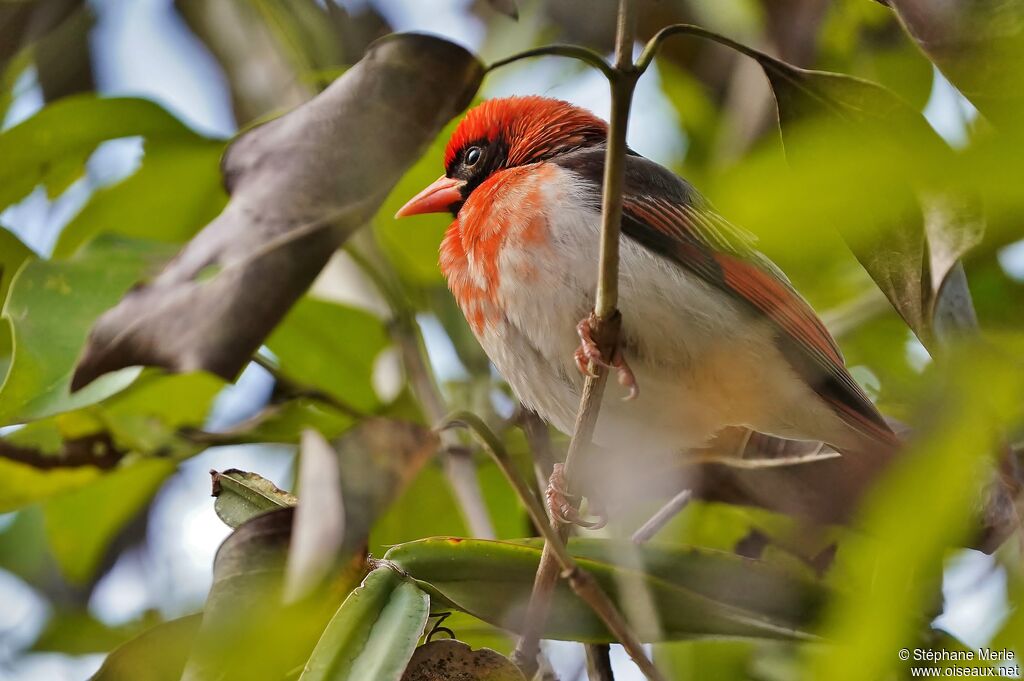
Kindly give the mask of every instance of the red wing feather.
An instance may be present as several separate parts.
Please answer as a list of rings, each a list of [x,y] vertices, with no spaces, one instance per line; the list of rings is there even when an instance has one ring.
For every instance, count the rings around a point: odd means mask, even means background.
[[[623,232],[652,250],[672,259],[711,283],[743,300],[773,323],[779,331],[778,343],[781,351],[797,372],[851,426],[886,443],[895,443],[895,436],[870,400],[849,373],[837,344],[809,305],[770,262],[752,247],[754,237],[733,226],[710,209],[697,205],[630,193],[628,187],[624,202]]]
[[[845,367],[845,362],[835,342],[824,325],[803,299],[788,285],[772,274],[763,270],[756,265],[729,254],[717,253],[713,256],[721,268],[725,285],[740,296],[747,300],[793,337],[839,367]]]
[[[665,168],[631,152],[626,158],[622,231],[624,235],[651,251],[680,265],[712,285],[732,295],[775,326],[777,346],[798,375],[852,427],[886,444],[896,444],[896,438],[881,415],[847,370],[838,346],[809,305],[790,284],[783,273],[754,247],[756,237],[731,224],[711,208],[693,187]],[[593,207],[599,207],[604,164],[604,148],[587,148],[558,157],[555,161],[591,183]]]
[[[770,319],[813,360],[811,372],[817,373],[816,368],[824,370],[818,377],[808,376],[808,370],[801,371],[810,384],[837,412],[848,423],[882,441],[895,443],[893,433],[867,396],[846,369],[845,362],[837,345],[825,326],[802,297],[787,283],[755,264],[729,254],[716,253],[714,257],[721,267],[725,286],[753,305]],[[791,357],[791,361],[796,365],[804,363]]]

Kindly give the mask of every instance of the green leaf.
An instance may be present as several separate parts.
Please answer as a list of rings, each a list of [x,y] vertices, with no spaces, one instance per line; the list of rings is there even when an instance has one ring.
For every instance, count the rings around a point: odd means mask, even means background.
[[[101,475],[101,470],[111,469],[130,451],[148,455],[157,455],[176,461],[197,453],[203,447],[181,437],[179,429],[200,424],[224,382],[205,373],[166,376],[146,370],[138,380],[122,392],[96,405],[32,422],[0,438],[0,462],[0,510],[10,510],[84,486]]]
[[[300,299],[270,336],[266,344],[275,355],[285,376],[304,385],[315,387],[363,411],[371,411],[380,405],[373,387],[372,380],[375,358],[390,342],[382,321],[369,313],[355,308],[306,297]]]
[[[158,370],[144,370],[136,381],[127,389],[107,399],[91,412],[106,426],[120,445],[141,453],[183,458],[198,452],[202,447],[181,437],[180,429],[200,426],[205,420],[213,402],[225,384],[224,380],[205,372],[167,375]]]
[[[23,263],[34,256],[33,251],[23,244],[16,236],[6,229],[0,226],[0,307],[2,307],[13,279]]]
[[[57,652],[73,655],[82,655],[91,653],[108,652],[161,623],[158,615],[150,610],[140,619],[113,626],[105,623],[83,610],[58,609],[50,618],[45,628],[30,648],[34,652]]]
[[[404,580],[393,569],[382,567],[371,572],[357,589],[351,593],[339,609],[324,632],[300,677],[300,681],[360,681],[367,678],[376,681],[399,681],[422,633],[429,614],[429,597],[414,584]]]
[[[90,681],[176,681],[180,679],[188,654],[200,625],[201,615],[195,614],[159,624],[119,647],[108,655],[103,664]]]
[[[698,678],[702,681],[732,681],[754,677],[753,668],[758,643],[750,641],[722,640],[683,641],[656,644],[653,649],[653,659],[657,666],[670,679],[686,680]]]
[[[73,394],[69,390],[71,375],[92,321],[157,263],[171,255],[168,249],[143,242],[110,237],[98,240],[73,259],[65,261],[30,261],[21,269],[12,285],[3,313],[13,330],[13,359],[5,382],[0,389],[0,424],[16,423],[66,411],[97,402],[125,388],[139,375],[139,368],[129,368],[108,376]]]
[[[44,509],[46,531],[52,551],[63,574],[72,583],[86,583],[94,576],[111,542],[122,528],[146,506],[163,483],[176,469],[175,462],[163,459],[144,459],[128,463],[81,488],[53,498],[46,502]]]
[[[966,0],[889,0],[888,4],[896,13],[907,32],[950,81],[975,105],[998,125],[1020,127],[1020,113],[1023,101],[1024,84],[1018,67],[1024,57],[1024,3],[1020,0],[1005,0],[1001,2],[978,2]]]
[[[216,499],[214,507],[217,514],[229,527],[236,528],[253,517],[275,509],[294,506],[298,503],[295,496],[277,487],[270,481],[257,474],[234,469],[230,469],[223,472],[211,471],[213,489],[212,494]]]
[[[142,167],[126,179],[114,185],[97,190],[84,207],[63,229],[53,250],[53,258],[68,258],[85,243],[99,234],[111,234],[171,243],[183,243],[220,212],[227,198],[221,182],[219,164],[224,145],[219,141],[196,138],[146,144]]]
[[[464,535],[468,532],[458,504],[442,471],[439,463],[432,461],[423,467],[395,503],[373,524],[370,539],[370,551],[372,555],[381,555],[394,545],[430,536],[447,535]]]
[[[356,422],[352,416],[341,412],[320,400],[304,397],[291,399],[281,404],[276,404],[266,407],[252,417],[225,431],[214,433],[203,433],[202,438],[207,444],[214,445],[256,443],[297,443],[304,428],[311,427],[315,428],[329,438],[337,437],[353,426]]]
[[[85,161],[100,142],[111,139],[140,135],[152,140],[168,139],[193,140],[201,139],[158,105],[147,100],[128,98],[101,98],[91,95],[77,95],[58,100],[27,120],[0,134],[0,157],[5,161],[0,167],[0,209],[18,201],[42,182],[52,190],[64,187],[80,173]]]
[[[0,225],[0,310],[2,310],[11,284],[16,274],[25,261],[33,257],[32,251],[27,247],[14,235]],[[12,329],[6,321],[0,319],[0,387],[8,371],[12,357]]]
[[[43,589],[54,573],[51,555],[46,545],[42,510],[38,505],[16,512],[0,533],[0,568],[18,577],[31,586]]]
[[[27,464],[0,458],[0,501],[0,513],[13,511],[38,501],[49,498],[60,493],[79,489],[102,476],[102,471],[93,466],[86,466],[43,470]]]
[[[1024,372],[1019,371],[1019,357],[1005,353],[992,343],[978,343],[960,348],[945,359],[922,388],[914,442],[871,493],[857,525],[864,528],[863,538],[850,537],[832,570],[848,586],[827,611],[823,635],[838,644],[807,653],[804,677],[838,681],[885,678],[902,664],[893,652],[903,647],[914,648],[923,624],[931,617],[941,582],[941,568],[948,551],[970,535],[984,487],[992,478],[993,466],[987,452],[1010,424],[1019,422],[1024,390]],[[1010,519],[1016,529],[1019,519]]]
[[[637,546],[619,541],[578,539],[570,542],[570,552],[626,612],[635,612],[637,589],[644,588],[660,622],[647,617],[632,623],[642,640],[652,641],[707,636],[736,636],[785,639],[803,639],[826,594],[822,586],[805,575],[727,553],[701,549],[649,545]],[[397,546],[384,555],[419,582],[424,589],[455,607],[502,628],[519,630],[543,545],[538,539],[506,542],[434,537]],[[562,581],[557,588],[544,637],[589,642],[611,642],[611,636],[591,610]]]

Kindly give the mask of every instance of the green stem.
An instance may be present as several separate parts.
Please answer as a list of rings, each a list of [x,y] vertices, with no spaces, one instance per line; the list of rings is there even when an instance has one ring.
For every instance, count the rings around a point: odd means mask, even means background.
[[[592,50],[583,47],[572,45],[555,44],[527,50],[497,61],[486,67],[488,72],[523,59],[542,56],[558,56],[576,59],[584,62],[600,71],[610,80],[616,78],[615,70],[597,53]]]
[[[647,42],[636,63],[636,69],[642,73],[647,69],[659,50],[661,45],[666,39],[675,35],[689,35],[704,38],[723,45],[752,58],[760,62],[766,58],[772,61],[778,61],[731,39],[699,26],[688,24],[676,24],[661,29]]]

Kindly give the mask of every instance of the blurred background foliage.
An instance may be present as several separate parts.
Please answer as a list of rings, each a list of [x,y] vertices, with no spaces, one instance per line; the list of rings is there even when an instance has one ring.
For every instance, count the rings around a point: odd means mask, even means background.
[[[370,414],[432,425],[438,418],[424,389],[448,409],[471,409],[498,431],[525,472],[531,453],[514,398],[491,369],[443,286],[436,250],[449,220],[437,215],[409,224],[391,218],[402,202],[436,177],[451,124],[394,188],[371,223],[347,242],[234,383],[200,372],[173,376],[154,369],[122,368],[69,395],[70,378],[92,323],[138,281],[149,278],[227,203],[218,165],[229,136],[305,102],[356,62],[374,39],[396,30],[427,30],[466,44],[486,62],[550,42],[577,43],[607,53],[612,45],[615,3],[608,0],[520,0],[517,20],[507,16],[508,3],[477,0],[138,0],[9,0],[0,4],[0,377],[0,679],[84,679],[98,669],[106,653],[143,632],[151,637],[111,658],[99,678],[146,664],[180,669],[186,662],[165,651],[185,649],[200,622],[191,613],[221,607],[213,552],[231,530],[214,513],[206,470],[256,470],[282,489],[296,489],[295,449],[306,426],[357,451],[397,450],[407,454],[381,489],[345,491],[365,501],[365,545],[379,558],[393,545],[439,535],[510,539],[536,534],[494,463],[457,436],[458,456],[434,457],[423,432],[397,444],[366,430]],[[905,459],[873,492],[860,517],[865,534],[846,532],[825,583],[835,590],[815,630],[840,645],[725,639],[655,644],[654,657],[672,679],[888,678],[908,674],[895,652],[902,647],[1007,646],[1024,655],[1024,573],[1017,536],[990,556],[963,549],[990,450],[1024,436],[1024,238],[1019,81],[982,84],[1007,96],[967,101],[946,78],[961,79],[965,57],[991,50],[1019,78],[1018,53],[1000,43],[1020,37],[1024,9],[1007,1],[988,45],[959,45],[926,57],[889,6],[867,0],[641,0],[639,35],[644,40],[669,23],[694,22],[799,66],[851,75],[882,84],[927,119],[952,151],[942,157],[908,139],[900,150],[870,135],[857,139],[810,127],[783,143],[771,90],[756,62],[712,42],[680,37],[667,42],[639,88],[630,125],[630,145],[688,178],[731,220],[750,229],[832,328],[855,374],[886,414],[908,422],[922,433]],[[907,212],[898,188],[906,183],[955,188],[984,205],[985,235],[963,260],[982,335],[948,345],[935,362],[851,253],[844,240]],[[533,93],[562,97],[608,115],[607,88],[599,75],[572,61],[546,58],[515,64],[489,75],[478,97]],[[792,521],[749,508],[693,502],[657,539],[730,552],[753,535],[787,533]],[[322,604],[295,604],[263,643],[281,653],[251,664],[290,673],[289,645],[302,649],[301,632],[323,626],[354,579],[344,569]],[[508,653],[512,638],[481,620],[459,612],[444,623],[464,642]],[[547,653],[565,681],[583,674],[581,647],[552,642]],[[625,536],[665,499],[653,499],[629,517],[616,519],[605,536]],[[211,648],[188,661],[194,677],[226,641],[207,637]],[[769,544],[765,561],[798,569],[791,552]],[[641,678],[616,648],[612,656],[618,679]],[[807,164],[793,157],[799,148],[816,151]],[[927,4],[900,0],[908,16]],[[556,457],[566,439],[551,432]],[[279,636],[297,621],[293,641]]]

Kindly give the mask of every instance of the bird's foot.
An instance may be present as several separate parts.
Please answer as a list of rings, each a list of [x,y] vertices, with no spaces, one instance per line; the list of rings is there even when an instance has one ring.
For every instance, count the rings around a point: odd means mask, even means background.
[[[575,525],[589,529],[601,529],[607,524],[607,517],[604,512],[598,512],[593,520],[587,520],[572,501],[578,498],[567,491],[563,464],[555,463],[545,495],[550,515],[557,522],[568,525]]]
[[[617,348],[610,361],[606,359],[593,338],[590,318],[586,317],[577,324],[577,332],[581,342],[574,354],[575,361],[580,372],[585,375],[595,376],[589,367],[590,363],[616,370],[618,383],[627,389],[628,393],[624,400],[633,400],[639,395],[639,388],[634,374],[622,354],[621,350]]]

